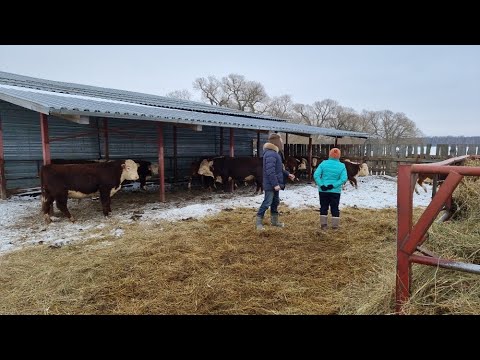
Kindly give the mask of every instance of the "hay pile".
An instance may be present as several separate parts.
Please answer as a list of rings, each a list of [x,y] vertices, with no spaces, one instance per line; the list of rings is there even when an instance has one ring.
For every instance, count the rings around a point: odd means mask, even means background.
[[[414,277],[411,300],[405,308],[406,313],[417,314],[480,314],[480,280],[479,275],[431,267],[413,265]],[[437,254],[445,258],[469,263],[480,264],[480,181],[475,177],[465,177],[454,192],[453,197],[455,212],[451,220],[446,222],[433,224],[429,232],[430,238],[425,245]],[[466,163],[467,166],[480,166],[480,160],[473,161],[471,160]]]
[[[412,268],[413,272],[412,291],[411,298],[404,308],[404,312],[408,314],[480,314],[480,280],[479,275],[421,265],[414,264]],[[480,181],[474,177],[465,177],[455,191],[453,196],[455,212],[451,220],[443,223],[435,222],[429,230],[429,239],[425,242],[424,246],[443,258],[455,260],[469,263],[480,264]],[[353,283],[344,291],[351,294],[351,299],[347,301],[341,309],[341,313],[370,314],[379,314],[392,313],[394,309],[395,289],[395,255],[388,257],[383,268],[371,272],[371,276],[368,281],[361,283]],[[467,161],[466,166],[480,166],[480,161]],[[415,210],[413,219],[417,219],[421,215],[421,210]]]
[[[138,222],[123,228],[124,234],[118,238],[114,236],[59,248],[51,248],[45,245],[19,251],[0,257],[0,313],[17,314],[337,314],[345,300],[342,290],[351,283],[360,283],[368,280],[370,271],[380,271],[386,258],[395,252],[395,210],[382,211],[349,209],[342,213],[342,229],[336,232],[319,233],[319,213],[315,209],[291,210],[281,204],[282,218],[288,225],[283,230],[270,227],[260,235],[254,231],[255,211],[250,209],[234,209],[210,218],[149,225]],[[110,224],[113,231],[122,224]]]

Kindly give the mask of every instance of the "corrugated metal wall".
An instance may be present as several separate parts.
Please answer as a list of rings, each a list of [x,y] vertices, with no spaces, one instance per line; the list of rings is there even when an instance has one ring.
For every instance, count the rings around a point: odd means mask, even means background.
[[[3,121],[5,163],[8,189],[33,187],[39,185],[38,173],[43,160],[42,156],[39,113],[2,101],[0,101],[0,115]],[[49,115],[49,138],[56,138],[91,132],[88,135],[51,142],[51,158],[74,159],[99,159],[104,157],[103,119],[91,118],[89,125],[83,125]],[[156,122],[119,119],[108,119],[109,133],[109,154],[111,159],[120,158],[129,158],[142,159],[154,162],[158,161],[157,127]],[[220,154],[220,128],[204,126],[200,132],[187,128],[177,128],[177,179],[181,180],[189,175],[191,162],[205,156]],[[253,141],[257,136],[256,131],[234,129],[235,156],[251,156],[253,152]],[[173,125],[164,125],[165,167],[166,181],[173,180]],[[229,129],[223,128],[223,155],[229,155]],[[266,141],[267,135],[261,134],[262,143]]]

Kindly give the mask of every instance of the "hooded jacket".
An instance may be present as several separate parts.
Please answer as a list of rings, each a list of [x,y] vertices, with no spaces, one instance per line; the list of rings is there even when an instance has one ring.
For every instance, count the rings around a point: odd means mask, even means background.
[[[328,160],[322,161],[315,171],[314,175],[314,179],[318,187],[319,192],[324,192],[341,193],[342,186],[348,179],[347,175],[347,171],[345,165],[337,159],[330,157]],[[327,190],[325,191],[321,189],[321,186],[326,186],[331,185],[329,184],[333,185],[333,189]]]
[[[279,148],[275,145],[268,142],[263,145],[263,186],[264,190],[274,190],[274,187],[278,185],[284,190],[285,184],[284,179],[289,176],[289,172],[283,169],[283,165],[281,156],[279,153]]]

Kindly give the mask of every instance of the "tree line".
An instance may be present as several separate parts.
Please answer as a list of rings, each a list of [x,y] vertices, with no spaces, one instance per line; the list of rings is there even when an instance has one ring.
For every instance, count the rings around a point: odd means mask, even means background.
[[[386,141],[391,142],[401,139],[418,137],[423,135],[414,122],[403,113],[399,112],[395,113],[389,110],[382,110],[378,111],[364,110],[358,112],[352,108],[340,105],[337,101],[330,99],[317,100],[311,104],[295,103],[291,95],[285,95],[270,97],[261,83],[255,81],[247,80],[243,75],[235,74],[230,74],[219,79],[214,76],[200,77],[194,80],[193,89],[200,94],[201,100],[212,105],[221,106],[248,112],[268,115],[284,119],[290,122],[295,123],[341,130],[361,132],[366,132]],[[187,89],[170,92],[165,96],[192,101],[192,94]]]
[[[473,136],[469,137],[463,136],[433,136],[429,137],[423,137],[423,143],[435,145],[442,144],[455,145],[459,144],[472,145],[480,145],[480,136]]]

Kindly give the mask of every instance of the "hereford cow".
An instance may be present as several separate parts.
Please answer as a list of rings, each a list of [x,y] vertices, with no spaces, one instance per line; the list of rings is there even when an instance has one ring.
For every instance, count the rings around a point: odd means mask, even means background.
[[[222,157],[213,159],[213,164],[212,169],[214,178],[221,177],[221,181],[224,185],[226,191],[230,191],[228,186],[230,178],[234,181],[238,181],[242,182],[251,175],[255,178],[256,188],[256,193],[263,191],[263,158],[257,157]]]
[[[107,216],[111,213],[110,202],[110,197],[121,189],[121,185],[124,180],[139,180],[138,164],[132,160],[118,160],[100,163],[74,164],[51,164],[42,166],[40,174],[42,191],[42,210],[46,222],[48,225],[51,221],[49,214],[53,203],[56,200],[57,208],[61,210],[73,223],[75,220],[67,208],[67,202],[68,198],[82,198],[92,196],[99,192],[103,210],[103,214]]]
[[[154,175],[158,175],[158,163],[152,163],[148,161],[137,159],[132,160],[135,161],[138,165],[138,173],[140,184],[141,189],[146,190],[146,180]]]
[[[298,177],[299,173],[298,172],[298,168],[300,164],[300,160],[292,156],[288,156],[285,161],[284,165],[286,170],[295,175],[296,179],[299,180]]]
[[[139,159],[133,159],[138,165],[138,172],[140,185],[141,189],[146,190],[146,182],[147,178],[149,178],[153,175],[158,175],[158,163],[153,163]],[[106,162],[108,160],[94,160],[72,159],[52,159],[51,162],[53,164],[89,164],[102,162]]]
[[[214,186],[214,178],[213,173],[211,169],[213,165],[213,157],[206,157],[201,160],[195,161],[191,163],[189,180],[188,185],[188,189],[190,190],[194,179],[200,179],[201,181],[202,187],[207,187],[211,190],[212,186]]]
[[[348,182],[349,180],[350,184],[356,188],[358,188],[357,181],[355,177],[359,173],[361,165],[357,163],[354,163],[346,159],[347,160],[341,160],[342,163],[344,163],[347,171]]]
[[[417,185],[423,188],[426,193],[427,189],[424,183],[431,184],[433,184],[433,179],[435,175],[436,174],[419,173],[418,176],[414,189],[417,194],[419,194],[419,192],[417,188]],[[438,178],[437,182],[438,186],[440,186],[446,178],[448,174],[438,174]]]

